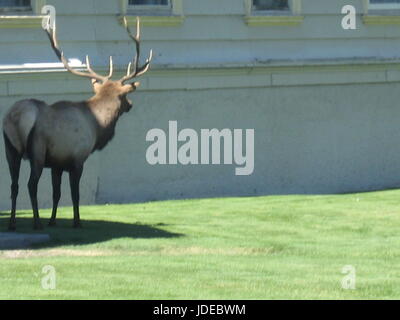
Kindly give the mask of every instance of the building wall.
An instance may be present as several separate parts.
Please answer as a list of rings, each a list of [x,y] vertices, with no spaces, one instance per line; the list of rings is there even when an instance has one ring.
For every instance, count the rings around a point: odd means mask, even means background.
[[[400,43],[400,27],[395,25],[364,25],[361,20],[364,1],[303,0],[302,12],[305,18],[301,26],[248,27],[244,21],[245,9],[244,0],[183,0],[184,24],[176,27],[146,27],[142,29],[143,53],[153,48],[155,55],[152,69],[142,80],[141,90],[131,95],[135,108],[120,119],[115,138],[105,150],[92,155],[86,165],[81,188],[82,203],[131,202],[175,198],[300,193],[337,193],[399,187],[400,162],[396,144],[400,139],[399,119]],[[59,65],[45,66],[41,63],[57,62],[41,28],[17,29],[0,29],[0,117],[16,100],[34,97],[51,103],[61,99],[81,100],[91,96],[90,82],[62,71]],[[234,176],[234,165],[184,166],[178,165],[150,166],[144,157],[149,143],[145,141],[146,133],[153,128],[168,129],[168,120],[177,120],[179,128],[255,129],[255,170],[251,176]],[[121,2],[104,0],[80,1],[48,0],[56,7],[59,39],[67,57],[81,59],[88,53],[96,69],[104,72],[109,54],[113,55],[119,76],[133,53],[132,44],[117,19]],[[0,209],[9,208],[9,176],[1,140],[0,148]],[[352,3],[359,12],[357,30],[342,30],[341,25],[341,7]],[[46,171],[39,187],[41,207],[51,207],[50,175]],[[21,174],[20,207],[30,207],[26,186],[29,170],[26,162]],[[62,204],[70,204],[66,174],[64,178]]]
[[[351,58],[397,58],[400,52],[399,31],[398,25],[364,25],[361,19],[366,0],[302,0],[302,14],[306,19],[298,26],[248,27],[245,22],[245,0],[201,0],[182,0],[185,19],[181,26],[173,27],[147,27],[142,30],[143,46],[144,50],[153,48],[155,55],[154,63],[160,65],[192,65],[242,63],[268,62],[274,60],[346,59]],[[93,0],[77,1],[46,0],[48,4],[54,5],[57,10],[58,35],[67,56],[82,60],[88,53],[92,58],[93,64],[104,68],[110,54],[114,55],[115,62],[121,66],[128,64],[132,51],[132,44],[118,21],[121,0]],[[53,52],[49,50],[48,39],[39,27],[29,29],[0,29],[0,57],[1,65],[48,62],[56,62]],[[358,13],[357,30],[343,30],[341,26],[342,17],[341,10],[343,5],[353,4]]]

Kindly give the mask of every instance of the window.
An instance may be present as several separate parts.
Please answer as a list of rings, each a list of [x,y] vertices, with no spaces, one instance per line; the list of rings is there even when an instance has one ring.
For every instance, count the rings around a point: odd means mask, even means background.
[[[141,23],[143,26],[162,27],[171,27],[180,26],[184,21],[182,0],[120,0],[121,6],[121,15],[127,17],[128,24],[134,25],[137,16],[141,16]]]
[[[257,15],[299,15],[301,12],[301,0],[245,0],[246,5],[248,14]]]
[[[46,4],[46,0],[0,0],[0,28],[40,28],[42,24],[41,8]]]
[[[364,0],[364,11],[363,20],[364,24],[371,25],[400,25],[400,0]]]
[[[280,11],[289,10],[289,1],[287,0],[253,0],[253,10],[260,11]]]
[[[155,14],[171,14],[172,7],[170,1],[171,0],[128,0],[128,11],[137,12],[148,15]]]
[[[384,9],[382,10],[393,9],[400,9],[400,0],[369,0],[369,9],[374,10],[379,10]]]
[[[292,26],[301,24],[304,18],[301,14],[302,0],[245,0],[246,11],[245,22],[250,26]]]
[[[8,12],[26,11],[30,11],[32,10],[31,5],[31,1],[29,0],[0,0],[0,10],[1,12],[5,12],[10,11]]]
[[[129,5],[168,5],[169,3],[169,1],[167,0],[129,0]]]

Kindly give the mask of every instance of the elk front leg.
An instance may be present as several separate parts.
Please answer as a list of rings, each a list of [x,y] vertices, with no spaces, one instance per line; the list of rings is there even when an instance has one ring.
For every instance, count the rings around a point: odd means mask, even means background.
[[[30,178],[28,184],[29,193],[33,211],[34,219],[34,229],[39,230],[43,228],[40,220],[38,207],[37,196],[37,189],[38,183],[42,173],[43,167],[43,165],[38,163],[34,163],[34,161],[31,161],[31,171]]]
[[[55,226],[56,224],[56,217],[58,205],[61,195],[61,190],[62,170],[57,168],[52,168],[52,177],[53,197],[53,205],[51,218],[48,225],[51,226]]]
[[[73,228],[80,228],[81,226],[80,222],[79,205],[79,185],[82,174],[83,168],[83,166],[80,166],[73,169],[69,172],[69,176],[71,192],[71,196],[73,204],[74,218]]]

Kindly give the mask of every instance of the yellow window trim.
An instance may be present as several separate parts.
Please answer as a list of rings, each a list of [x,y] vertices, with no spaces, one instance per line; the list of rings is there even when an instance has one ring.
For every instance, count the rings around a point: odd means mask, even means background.
[[[41,15],[41,8],[46,4],[46,0],[31,0],[32,11],[32,15],[3,15],[2,16],[0,12],[0,28],[40,28],[42,25],[42,20],[44,16]]]
[[[272,26],[294,26],[299,25],[303,22],[304,18],[303,16],[293,16],[287,15],[289,16],[246,16],[245,19],[246,24],[253,27]]]
[[[0,16],[0,28],[40,28],[42,25],[42,20],[44,16]]]
[[[140,22],[142,26],[149,27],[173,27],[180,26],[184,21],[184,17],[182,16],[149,16],[145,15],[147,16],[140,16]],[[126,16],[126,17],[128,24],[134,26],[136,23],[136,16],[128,15],[130,16]],[[122,18],[121,16],[120,21],[122,24]]]
[[[400,25],[400,16],[396,16],[368,15],[364,15],[362,18],[363,23],[367,25]]]

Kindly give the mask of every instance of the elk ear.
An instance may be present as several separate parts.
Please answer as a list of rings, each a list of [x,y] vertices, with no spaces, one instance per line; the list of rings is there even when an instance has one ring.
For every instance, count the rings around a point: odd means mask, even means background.
[[[123,86],[123,92],[126,94],[128,94],[136,90],[136,89],[140,84],[139,82],[135,82],[133,83],[127,84]]]
[[[102,85],[98,80],[94,79],[91,80],[93,88],[93,89],[96,94],[99,92]]]
[[[133,91],[135,91],[137,87],[141,86],[140,85],[140,82],[135,82],[131,84],[131,85],[133,89]]]

